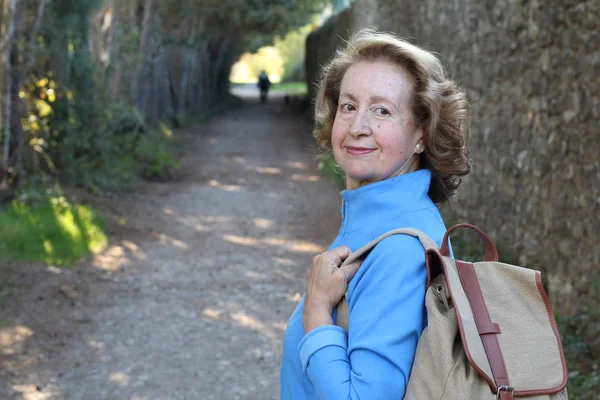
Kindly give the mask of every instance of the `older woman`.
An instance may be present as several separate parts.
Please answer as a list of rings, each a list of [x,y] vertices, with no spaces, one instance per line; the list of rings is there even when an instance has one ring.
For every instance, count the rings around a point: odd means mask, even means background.
[[[328,251],[315,257],[307,275],[307,291],[289,321],[285,335],[281,371],[281,399],[398,399],[404,396],[419,338],[426,323],[424,300],[427,276],[424,250],[417,238],[404,235],[391,236],[379,243],[360,265],[356,263],[338,268],[351,252],[391,229],[409,227],[421,230],[440,244],[446,229],[436,205],[447,202],[470,169],[466,147],[469,125],[469,106],[465,96],[447,76],[440,62],[433,54],[393,35],[362,29],[349,40],[345,49],[338,51],[332,61],[324,68],[317,99],[315,137],[320,146],[332,153],[346,176],[346,190],[341,193],[343,221],[338,234]],[[334,325],[336,305],[346,293],[349,310],[349,332]]]

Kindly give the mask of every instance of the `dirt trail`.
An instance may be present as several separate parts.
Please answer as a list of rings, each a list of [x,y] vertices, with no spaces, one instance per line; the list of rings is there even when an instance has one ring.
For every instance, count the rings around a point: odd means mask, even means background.
[[[337,186],[319,176],[311,150],[310,129],[304,118],[287,112],[280,97],[263,106],[248,98],[243,106],[185,132],[184,178],[176,183],[141,184],[139,191],[101,200],[101,207],[109,218],[110,245],[99,255],[85,260],[72,270],[59,270],[38,265],[10,263],[0,267],[0,272],[13,293],[0,302],[0,399],[278,399],[278,369],[285,324],[304,289],[304,275],[313,255],[325,248],[334,237],[339,223],[339,196]]]

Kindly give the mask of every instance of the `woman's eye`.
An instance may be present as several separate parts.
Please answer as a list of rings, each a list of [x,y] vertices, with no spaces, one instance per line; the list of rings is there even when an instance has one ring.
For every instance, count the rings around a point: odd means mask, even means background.
[[[352,111],[354,110],[354,106],[350,104],[345,104],[341,105],[341,110],[344,111]]]
[[[377,107],[375,110],[376,114],[382,116],[389,116],[390,114],[390,113],[386,108],[382,107]]]

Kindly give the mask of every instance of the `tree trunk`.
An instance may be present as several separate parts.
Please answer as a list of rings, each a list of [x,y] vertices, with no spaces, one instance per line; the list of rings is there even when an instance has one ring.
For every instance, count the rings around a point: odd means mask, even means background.
[[[189,91],[188,83],[190,70],[190,60],[193,56],[192,52],[198,29],[202,30],[203,20],[202,20],[197,23],[191,23],[191,30],[188,36],[186,45],[183,49],[183,59],[184,57],[179,99],[179,103],[180,113],[185,112],[187,107],[186,103],[186,99],[190,97],[186,95]]]
[[[128,100],[133,100],[133,87],[128,91],[124,88],[123,82],[132,84],[137,61],[132,66],[132,59],[134,55],[131,50],[123,45],[123,41],[127,41],[130,36],[138,29],[136,12],[137,6],[137,1],[131,0],[112,0],[114,5],[112,37],[111,42],[111,63],[113,67],[113,71],[110,77],[109,90],[109,97],[114,102],[125,102]],[[129,104],[135,104],[134,101]]]
[[[186,103],[188,85],[189,65],[190,64],[189,60],[190,56],[189,53],[191,52],[189,48],[183,48],[183,64],[180,83],[178,101],[178,113],[183,115],[186,111],[187,101]]]
[[[35,59],[34,54],[35,44],[37,36],[44,14],[46,6],[48,0],[40,0],[37,11],[35,22],[29,38],[27,49],[26,63],[24,68],[20,71],[21,80],[27,75],[31,68],[34,60]]]
[[[141,83],[141,79],[144,74],[145,65],[148,61],[148,47],[150,40],[150,32],[151,30],[154,0],[145,0],[144,11],[138,55],[139,54],[140,58],[136,66],[132,87],[132,99],[134,104],[138,104],[140,109],[143,109],[144,99],[138,99],[140,92],[139,87]]]
[[[159,98],[161,99],[161,108],[163,111],[163,115],[169,116],[175,113],[174,99],[172,87],[173,82],[172,79],[172,66],[174,62],[170,61],[168,57],[168,52],[166,47],[162,44],[161,49],[161,55],[160,62],[161,66],[160,85],[161,86]]]
[[[202,108],[210,101],[209,96],[210,90],[211,68],[211,61],[208,53],[210,44],[207,42],[202,44],[196,54],[196,58],[198,59],[197,68],[197,89],[194,94],[197,101],[192,104],[196,105],[194,111]]]
[[[165,60],[166,74],[166,94],[169,100],[167,109],[169,114],[173,115],[177,113],[176,102],[176,89],[174,76],[173,69],[174,69],[173,64],[169,63]]]
[[[25,148],[26,137],[22,127],[21,117],[26,115],[26,107],[25,102],[20,99],[16,100],[16,112],[17,120],[14,125],[15,130],[14,132],[17,137],[16,169],[16,174],[18,178],[17,185],[24,182],[24,178],[25,174],[23,167],[23,159]],[[18,94],[19,89],[21,85],[22,81],[15,81],[15,91]]]
[[[45,11],[48,0],[40,0],[38,7],[35,21],[27,44],[25,66],[20,69],[13,84],[17,93],[32,68],[35,57],[35,43]],[[23,182],[24,171],[23,166],[23,159],[25,148],[25,134],[20,120],[21,116],[25,115],[26,109],[24,102],[19,99],[16,103],[16,112],[17,120],[14,126],[14,132],[17,136],[17,148],[16,165],[17,175],[19,178],[19,182]]]
[[[231,36],[226,36],[214,41],[211,50],[211,62],[210,95],[216,98],[226,95],[229,87],[229,72],[233,63],[233,58],[235,51],[234,47],[236,42],[235,38]]]
[[[153,50],[152,57],[150,65],[151,71],[150,77],[151,77],[150,85],[151,90],[150,99],[150,105],[149,109],[151,113],[152,117],[152,121],[156,122],[160,119],[161,115],[159,115],[159,109],[158,105],[160,100],[159,97],[159,84],[161,64],[160,61],[160,49],[156,43],[153,43]]]
[[[2,96],[4,97],[4,115],[2,116],[4,147],[3,146],[2,181],[0,184],[0,188],[8,188],[8,176],[11,134],[11,117],[12,95],[12,74],[11,57],[12,41],[15,27],[14,24],[16,13],[17,0],[4,0],[3,17],[4,17],[3,26],[6,22],[6,28],[3,33],[2,54],[2,62],[4,73],[4,84]]]
[[[124,0],[128,6],[127,12],[128,16],[128,17],[133,24],[133,25],[137,25],[137,18],[138,0]]]
[[[107,80],[107,92],[108,96],[113,102],[118,101],[120,92],[121,68],[122,64],[119,55],[119,46],[121,38],[122,24],[122,12],[117,0],[112,0],[113,12],[113,18],[110,43],[110,57],[113,68],[112,75]]]

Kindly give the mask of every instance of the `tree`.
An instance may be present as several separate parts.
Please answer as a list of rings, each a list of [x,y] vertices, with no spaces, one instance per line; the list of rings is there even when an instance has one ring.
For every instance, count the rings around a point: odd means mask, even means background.
[[[93,188],[99,185],[98,175],[112,176],[110,169],[115,164],[113,155],[132,150],[139,139],[149,131],[148,127],[166,118],[177,120],[182,116],[202,112],[228,97],[230,69],[243,51],[253,51],[296,27],[305,25],[314,13],[319,11],[329,2],[321,0],[0,0],[0,168],[0,185],[5,188],[22,180],[25,175],[43,181],[42,177],[57,178],[67,183]],[[133,132],[133,143],[123,144],[125,132]]]
[[[0,36],[2,40],[0,47],[1,54],[2,72],[2,111],[0,111],[0,125],[2,133],[3,142],[2,155],[2,177],[0,183],[0,190],[8,190],[8,178],[10,162],[11,127],[12,87],[12,69],[11,56],[15,26],[17,0],[3,0],[2,15],[2,19],[0,25]]]

